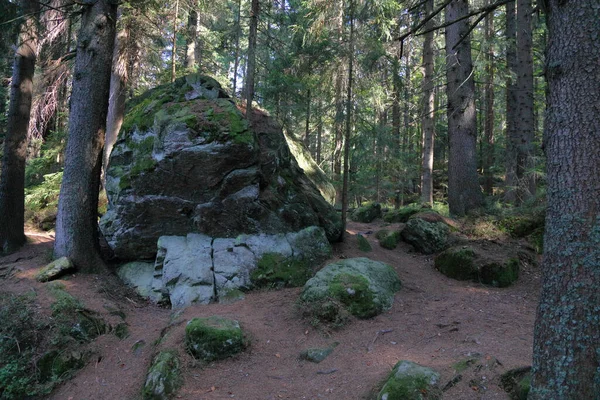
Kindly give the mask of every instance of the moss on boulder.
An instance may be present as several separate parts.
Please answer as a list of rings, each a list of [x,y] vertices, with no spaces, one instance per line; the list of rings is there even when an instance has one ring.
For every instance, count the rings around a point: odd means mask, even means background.
[[[142,392],[142,398],[145,400],[166,400],[174,396],[176,392],[182,384],[181,371],[181,364],[178,356],[176,350],[166,350],[158,353],[154,358],[148,372]]]
[[[363,235],[359,234],[357,234],[356,236],[355,234],[357,241],[359,250],[360,250],[364,252],[368,252],[372,251],[372,248],[369,242]]]
[[[401,239],[401,235],[399,231],[395,231],[390,233],[389,233],[382,237],[379,241],[380,246],[384,248],[392,250],[396,248]]]
[[[373,220],[382,216],[381,205],[378,203],[373,203],[366,206],[360,207],[356,209],[352,212],[350,216],[352,220],[357,222],[368,223],[373,221]]]
[[[430,222],[420,218],[411,218],[401,232],[402,239],[413,246],[418,251],[424,254],[432,254],[442,250],[446,247],[449,233],[449,228],[444,222]]]
[[[340,261],[327,265],[305,284],[300,300],[308,315],[325,323],[335,323],[342,322],[344,313],[349,313],[359,318],[370,318],[392,307],[395,293],[401,288],[401,283],[394,269],[389,265],[366,258],[353,258]]]
[[[250,274],[251,281],[256,288],[273,288],[296,287],[303,286],[311,276],[313,272],[309,265],[306,261],[284,256],[278,253],[266,253],[258,260],[256,268]]]
[[[433,370],[410,361],[402,360],[395,365],[389,377],[377,397],[377,400],[437,400],[442,398],[442,392],[439,387],[440,375]]]
[[[411,206],[402,207],[398,209],[390,210],[383,214],[383,221],[390,223],[406,223],[412,215],[416,214],[423,210],[422,206],[417,206],[409,205]]]
[[[436,269],[448,277],[459,280],[470,280],[492,286],[499,287],[505,287],[509,286],[518,279],[520,262],[517,256],[495,252],[486,251],[474,246],[456,246],[448,249],[436,256],[434,263]]]
[[[196,358],[205,361],[210,361],[227,358],[244,350],[247,344],[242,330],[239,325],[238,321],[228,319],[218,316],[214,316],[203,318],[194,318],[187,323],[185,336],[186,346],[189,352]]]
[[[75,267],[70,260],[66,257],[62,257],[52,262],[40,270],[36,275],[36,279],[40,282],[47,282],[56,279],[65,274],[74,271]]]

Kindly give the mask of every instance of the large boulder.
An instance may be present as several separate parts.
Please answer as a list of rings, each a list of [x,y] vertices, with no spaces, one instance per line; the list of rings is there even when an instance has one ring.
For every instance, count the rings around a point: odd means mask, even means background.
[[[274,256],[289,263],[292,268],[302,265],[310,272],[331,255],[331,247],[322,228],[318,227],[309,227],[297,232],[278,234],[241,235],[236,238],[213,238],[203,234],[191,233],[185,236],[161,236],[158,241],[158,252],[154,263],[138,262],[130,262],[120,267],[117,273],[125,283],[135,288],[139,294],[155,302],[170,303],[173,308],[182,308],[194,303],[207,304],[213,302],[230,301],[232,295],[255,286],[258,282],[253,281],[253,272]],[[290,274],[305,274],[309,272],[290,270]]]
[[[245,349],[247,343],[238,321],[218,316],[213,316],[204,318],[194,318],[188,322],[185,332],[186,347],[192,356],[203,361],[212,361],[226,358],[238,353]]]
[[[412,245],[418,251],[424,254],[432,254],[442,250],[446,247],[449,233],[449,227],[443,222],[430,222],[421,218],[411,218],[406,224],[404,228],[401,232],[401,236],[404,241]]]
[[[310,226],[323,227],[330,242],[338,240],[341,233],[341,218],[299,166],[290,151],[280,127],[262,111],[255,109],[251,126],[242,113],[214,79],[194,74],[178,79],[172,84],[158,87],[133,100],[129,107],[119,138],[113,149],[106,179],[106,188],[109,201],[108,211],[100,221],[101,230],[117,258],[134,260],[155,258],[157,241],[160,236],[184,236],[191,232],[222,238],[234,238],[241,234],[274,234],[294,232]]]
[[[306,283],[300,298],[301,302],[312,316],[325,322],[339,322],[339,316],[345,312],[349,313],[359,318],[369,318],[391,308],[395,293],[401,288],[401,283],[396,273],[392,267],[384,263],[364,258],[351,258],[328,264]]]

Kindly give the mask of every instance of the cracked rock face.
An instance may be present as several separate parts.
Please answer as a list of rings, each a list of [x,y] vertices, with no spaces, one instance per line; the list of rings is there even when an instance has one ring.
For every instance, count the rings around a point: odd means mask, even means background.
[[[101,229],[116,257],[125,260],[153,259],[157,253],[156,243],[160,236],[185,236],[190,232],[221,238],[234,238],[242,234],[273,234],[296,232],[312,225],[323,228],[329,241],[336,241],[341,235],[341,219],[300,167],[291,153],[283,133],[272,119],[259,110],[254,111],[252,127],[214,79],[192,74],[173,83],[156,88],[133,100],[126,115],[119,140],[114,146],[108,171],[106,187],[109,203],[108,210],[100,222]]]
[[[241,235],[236,238],[212,238],[203,234],[191,233],[185,236],[161,236],[158,241],[158,252],[154,263],[132,262],[124,265],[118,270],[118,274],[124,282],[135,288],[139,294],[155,302],[169,302],[173,308],[182,308],[194,303],[207,304],[229,298],[229,294],[236,291],[250,288],[252,284],[250,274],[264,255],[276,253],[286,257],[316,263],[322,262],[331,255],[331,248],[323,229],[319,227],[308,227],[298,232],[270,235],[265,234],[253,235]]]

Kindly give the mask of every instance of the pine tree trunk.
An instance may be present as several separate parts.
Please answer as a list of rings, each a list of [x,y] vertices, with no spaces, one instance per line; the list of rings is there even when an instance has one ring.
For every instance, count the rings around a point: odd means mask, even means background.
[[[311,91],[309,88],[307,91],[306,116],[305,123],[305,131],[303,140],[304,144],[307,149],[310,149],[310,129],[311,107]]]
[[[515,73],[517,66],[516,37],[516,9],[514,1],[506,4],[506,59],[507,67],[506,96],[506,146],[505,165],[506,169],[505,178],[505,201],[509,203],[516,203],[516,188],[518,184],[517,171],[517,158],[518,152],[515,140],[516,135],[517,117],[517,98]]]
[[[316,156],[315,158],[318,165],[321,166],[322,156],[322,144],[323,124],[322,117],[323,109],[322,100],[319,96],[318,111],[317,133],[316,144]]]
[[[252,115],[252,103],[254,96],[254,89],[256,58],[256,48],[257,36],[258,20],[260,9],[259,0],[252,0],[251,6],[250,19],[249,41],[248,48],[248,60],[246,74],[246,97],[245,95],[246,103],[246,118],[250,120]]]
[[[117,4],[109,0],[98,0],[92,5],[84,6],[77,46],[77,52],[74,69],[69,128],[65,165],[59,200],[54,251],[55,257],[67,256],[82,271],[95,271],[104,266],[99,253],[97,213],[98,197],[100,182],[100,173],[108,104],[111,69],[117,12]]]
[[[423,83],[423,111],[422,124],[423,140],[422,163],[421,188],[421,202],[433,205],[433,178],[432,180],[435,130],[433,117],[434,111],[434,92],[433,88],[434,66],[434,56],[433,47],[434,31],[425,33],[423,49],[423,68],[424,72]],[[425,4],[426,15],[433,13],[433,0],[428,0]],[[426,24],[425,29],[430,29],[433,25],[435,21],[431,20]]]
[[[516,114],[515,139],[517,151],[517,168],[516,173],[518,181],[517,198],[517,203],[521,203],[532,197],[535,193],[535,181],[533,155],[533,147],[535,127],[534,122],[533,72],[532,45],[532,0],[517,0],[517,38],[516,91]]]
[[[174,82],[176,78],[176,64],[177,42],[177,23],[179,11],[179,0],[175,0],[175,11],[172,24],[172,30],[173,28],[172,37],[172,41],[171,64],[171,82]]]
[[[532,386],[528,398],[532,400],[597,400],[600,393],[600,210],[600,149],[598,135],[600,131],[600,63],[600,10],[596,0],[574,1],[550,0],[546,2],[549,40],[547,49],[546,76],[548,81],[547,104],[547,117],[544,139],[547,162],[547,208],[542,269],[542,291],[535,324]]]
[[[342,197],[342,231],[341,240],[344,240],[348,207],[349,183],[349,165],[350,139],[352,127],[352,114],[353,109],[352,105],[353,75],[354,49],[354,0],[350,0],[349,11],[350,28],[348,60],[348,74],[346,104],[346,116],[344,142],[344,152]]]
[[[23,13],[25,18],[20,28],[18,48],[15,54],[10,94],[10,100],[2,166],[2,174],[0,178],[0,253],[6,253],[13,252],[25,243],[24,222],[24,201],[25,167],[27,152],[27,135],[30,117],[33,89],[33,81],[38,45],[38,36],[37,19],[39,11],[39,3],[34,0],[22,0]]]
[[[198,18],[198,11],[194,8],[190,8],[188,15],[187,29],[186,42],[186,48],[185,55],[184,68],[188,71],[194,71],[198,65],[197,54],[198,26],[199,19]]]
[[[494,36],[494,26],[493,13],[489,13],[485,18],[485,41],[487,48],[485,57],[486,61],[485,102],[485,116],[484,135],[485,139],[484,154],[482,158],[484,179],[484,192],[488,195],[493,195],[493,178],[492,169],[494,162],[494,92],[494,75],[495,71],[494,62],[494,48],[493,44]],[[486,4],[490,4],[490,0],[486,0]]]
[[[233,86],[233,97],[237,97],[237,79],[239,66],[240,54],[239,56],[240,50],[239,41],[241,33],[241,0],[238,0],[237,7],[237,17],[235,35],[235,48],[234,63]]]
[[[448,185],[448,198],[450,213],[459,216],[466,214],[482,205],[482,196],[478,181],[476,153],[476,143],[477,137],[474,82],[472,72],[471,48],[469,36],[465,38],[469,26],[468,19],[464,19],[447,27],[445,31],[447,63],[448,131],[449,140]],[[468,14],[468,0],[454,0],[445,9],[446,21],[453,21]]]

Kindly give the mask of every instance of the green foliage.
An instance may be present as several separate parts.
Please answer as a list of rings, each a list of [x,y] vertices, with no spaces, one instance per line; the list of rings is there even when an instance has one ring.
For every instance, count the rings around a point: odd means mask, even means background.
[[[398,245],[401,239],[401,236],[400,231],[395,231],[387,234],[380,239],[379,243],[381,247],[391,250],[395,249]]]
[[[306,261],[284,256],[278,253],[265,253],[258,262],[256,268],[251,272],[250,277],[254,286],[258,288],[271,288],[298,287],[304,285],[311,276],[313,272]]]
[[[359,249],[364,252],[368,252],[372,251],[372,248],[370,244],[366,238],[362,235],[357,233],[356,237]]]

